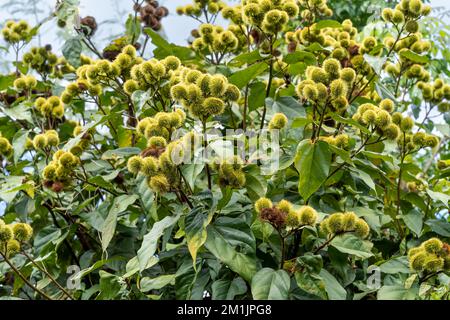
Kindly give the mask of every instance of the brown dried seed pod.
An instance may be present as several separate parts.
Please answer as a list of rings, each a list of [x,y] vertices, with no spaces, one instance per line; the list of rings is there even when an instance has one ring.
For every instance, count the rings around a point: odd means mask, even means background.
[[[88,27],[88,29],[84,28],[83,27],[83,32],[84,32],[86,36],[93,36],[96,31],[98,27],[98,26],[94,17],[92,16],[86,16],[80,20],[80,24],[83,26]]]

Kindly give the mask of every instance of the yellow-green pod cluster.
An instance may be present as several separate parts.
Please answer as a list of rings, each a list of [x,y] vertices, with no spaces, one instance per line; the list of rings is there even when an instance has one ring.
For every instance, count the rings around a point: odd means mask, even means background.
[[[313,0],[315,1],[307,0],[299,0],[298,2],[301,10],[300,14],[302,19],[309,21],[313,21],[320,17],[330,17],[333,15],[333,11],[329,8],[327,4],[327,0]]]
[[[254,205],[255,211],[257,212],[258,216],[261,220],[269,222],[272,225],[279,230],[285,227],[287,222],[288,210],[293,206],[288,201],[284,200],[280,202],[278,206],[274,206],[271,200],[264,197],[257,200]],[[281,206],[281,209],[277,208]]]
[[[61,100],[58,96],[52,96],[48,98],[39,97],[35,102],[34,105],[35,107],[43,117],[50,118],[54,118],[61,119],[64,115],[64,106]]]
[[[417,23],[417,19],[428,15],[431,11],[431,7],[423,4],[422,0],[403,0],[398,4],[393,8],[395,9],[387,8],[382,11],[382,17],[386,22],[390,22],[396,25],[404,24],[405,30],[410,33],[414,33],[418,31],[419,27],[414,23]]]
[[[215,15],[221,11],[227,6],[224,1],[216,0],[194,0],[193,3],[183,6],[179,6],[175,9],[178,15],[184,15],[197,17],[201,16],[203,12],[207,12],[208,14]]]
[[[331,145],[335,146],[339,148],[346,149],[349,145],[349,137],[347,134],[343,133],[335,136],[321,136],[320,135],[319,140],[324,141]]]
[[[234,156],[229,159],[225,159],[219,162],[214,162],[214,168],[218,173],[218,180],[220,185],[226,187],[224,186],[229,186],[232,188],[239,189],[244,187],[246,183],[246,179],[245,174],[243,171],[244,162],[240,157]]]
[[[148,186],[155,192],[162,194],[170,191],[178,186],[180,177],[178,176],[177,165],[181,163],[184,155],[184,147],[181,139],[169,143],[163,138],[159,136],[150,138],[149,143],[149,148],[145,150],[139,155],[133,156],[128,159],[127,166],[128,171],[134,175],[141,174],[147,178]]]
[[[444,170],[450,167],[450,159],[444,160],[440,159],[442,160],[438,160],[437,165],[438,169],[440,170]]]
[[[439,138],[431,134],[429,134],[420,131],[412,134],[412,129],[414,125],[414,120],[410,117],[404,117],[400,112],[396,112],[392,114],[392,119],[393,123],[399,127],[401,135],[397,141],[398,145],[403,150],[405,150],[409,153],[417,150],[421,148],[427,148],[425,147],[435,148],[439,143]]]
[[[367,223],[363,219],[358,217],[354,212],[347,212],[343,213],[336,213],[332,214],[323,220],[320,225],[321,230],[326,234],[331,234],[336,235],[348,232],[352,232],[357,236],[361,238],[367,238],[370,233],[370,228]]]
[[[186,118],[186,114],[181,109],[177,109],[172,112],[159,112],[153,117],[147,117],[139,121],[136,128],[137,132],[148,140],[149,140],[153,137],[163,137],[167,142],[170,138],[172,133],[178,128],[182,127],[185,122]]]
[[[37,83],[37,81],[35,77],[31,75],[23,75],[21,76],[15,80],[13,84],[15,89],[18,91],[29,91],[36,87]]]
[[[231,21],[232,22],[236,25],[241,25],[244,23],[242,11],[242,6],[243,5],[239,4],[235,6],[226,6],[221,10],[223,18]]]
[[[423,99],[428,102],[435,104],[433,105],[438,105],[438,110],[443,113],[448,112],[450,107],[449,108],[450,98],[450,84],[446,83],[438,77],[435,81],[428,83],[422,81],[418,83],[417,87],[421,90]]]
[[[34,47],[28,52],[23,55],[23,62],[31,68],[35,70],[40,74],[53,75],[55,68],[61,60],[57,56],[57,55],[51,52],[51,46],[47,46],[45,47]]]
[[[51,182],[56,182],[54,181],[62,182],[66,182],[70,180],[70,177],[73,172],[80,164],[80,159],[72,153],[70,151],[58,150],[53,155],[52,159],[47,166],[43,169],[42,176],[46,181]]]
[[[171,80],[171,93],[172,99],[179,102],[194,116],[202,120],[206,120],[210,116],[220,115],[224,110],[226,104],[239,100],[241,94],[239,89],[234,85],[229,83],[226,77],[219,74],[211,75],[189,68],[183,68],[174,74]]]
[[[4,27],[1,32],[3,37],[5,41],[11,44],[15,44],[22,41],[24,42],[28,42],[34,34],[33,30],[25,20],[21,20],[17,22],[10,20],[6,22]]]
[[[439,271],[450,270],[450,246],[437,238],[432,238],[425,241],[418,247],[411,248],[408,253],[408,258],[411,270],[418,272],[434,273]]]
[[[145,61],[138,64],[134,64],[130,71],[130,79],[124,83],[124,90],[126,93],[131,95],[134,91],[141,90],[147,90],[157,88],[161,91],[164,97],[169,98],[170,96],[170,92],[169,80],[176,69],[177,70],[181,65],[180,60],[174,56],[169,56],[162,60],[152,59]]]
[[[42,150],[48,147],[54,147],[58,146],[60,142],[58,133],[54,130],[49,130],[44,133],[35,135],[32,141],[33,146],[35,150]]]
[[[61,79],[67,74],[75,73],[76,72],[76,68],[75,68],[67,61],[65,57],[59,57],[55,65],[53,66],[51,75],[56,78]]]
[[[290,19],[298,17],[300,9],[296,1],[292,0],[279,1],[277,0],[254,0],[250,1],[242,1],[242,16],[245,23],[255,26],[260,26],[263,32],[267,34],[276,34],[282,31],[288,23]]]
[[[301,98],[309,101],[320,106],[330,103],[335,111],[344,111],[348,106],[348,102],[347,97],[349,88],[352,86],[356,78],[356,74],[354,70],[350,68],[342,68],[340,63],[337,59],[329,58],[324,61],[322,67],[310,66],[306,68],[306,75],[307,79],[302,81],[297,85],[296,90],[297,95]]]
[[[92,134],[89,130],[82,135],[77,144],[72,147],[69,151],[73,154],[77,156],[80,156],[83,152],[85,150],[90,146],[92,139]],[[74,137],[78,136],[79,135],[83,132],[83,128],[80,124],[76,124],[74,128],[72,133]]]
[[[8,257],[11,257],[16,254],[20,252],[21,248],[21,244],[28,242],[31,238],[33,234],[33,229],[29,224],[23,223],[19,223],[7,224],[0,218],[0,252]]]
[[[232,52],[237,53],[246,43],[246,36],[238,26],[232,25],[226,30],[220,26],[215,26],[211,24],[202,24],[199,28],[198,36],[192,43],[192,48],[196,51],[203,53],[203,54],[218,53],[222,54]]]
[[[389,100],[382,100],[379,106],[375,106],[374,104],[368,103],[363,104],[359,106],[357,112],[353,115],[352,119],[365,126],[369,128],[376,129],[377,133],[381,136],[385,136],[388,140],[395,140],[399,137],[400,133],[400,129],[398,123],[393,122],[393,118],[388,110],[393,110],[393,102]]]
[[[13,149],[11,144],[7,138],[1,136],[1,132],[0,135],[0,156],[6,157],[6,158],[10,157],[13,153]]]
[[[302,206],[297,210],[293,209],[292,205],[288,202],[286,200],[282,200],[277,204],[277,208],[286,212],[287,214],[286,222],[287,226],[293,228],[297,228],[308,225],[311,226],[315,225],[317,221],[318,215],[316,210],[310,206],[304,205],[306,206]]]

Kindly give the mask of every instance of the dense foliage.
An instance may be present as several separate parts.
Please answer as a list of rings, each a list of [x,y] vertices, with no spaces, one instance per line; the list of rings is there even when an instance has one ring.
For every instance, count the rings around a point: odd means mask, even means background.
[[[0,197],[5,207],[0,224],[0,297],[6,299],[247,299],[450,299],[450,229],[449,214],[450,184],[450,82],[447,67],[448,49],[440,47],[423,25],[432,8],[418,0],[407,0],[383,9],[371,24],[383,27],[363,28],[369,17],[358,15],[356,24],[344,18],[361,9],[326,0],[243,0],[233,4],[215,0],[199,0],[178,8],[176,13],[199,21],[186,46],[171,44],[159,33],[169,10],[154,1],[135,0],[123,35],[101,49],[96,46],[95,33],[99,26],[94,17],[78,17],[76,0],[58,1],[53,15],[41,23],[54,23],[72,33],[58,56],[50,45],[35,48],[28,45],[42,25],[32,27],[25,20],[5,22],[1,34],[15,60],[9,74],[0,75]],[[215,24],[219,17],[225,18],[226,26]]]

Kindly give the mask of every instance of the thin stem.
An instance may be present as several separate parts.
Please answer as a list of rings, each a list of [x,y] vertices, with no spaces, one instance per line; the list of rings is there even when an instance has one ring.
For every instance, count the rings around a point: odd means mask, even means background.
[[[203,123],[203,141],[204,151],[206,155],[208,143],[206,127],[206,120],[203,120],[202,125]],[[206,171],[208,183],[208,189],[211,190],[212,188],[212,184],[210,168],[208,163],[206,163]]]
[[[50,279],[66,296],[72,300],[75,300],[72,295],[53,278],[44,268],[41,268],[33,258],[24,251],[23,249],[21,253],[29,259],[32,263],[34,265]]]
[[[44,292],[36,287],[22,274],[6,256],[1,251],[0,254],[3,258],[4,260],[13,270],[29,287],[41,295],[46,299],[49,300],[54,300]]]

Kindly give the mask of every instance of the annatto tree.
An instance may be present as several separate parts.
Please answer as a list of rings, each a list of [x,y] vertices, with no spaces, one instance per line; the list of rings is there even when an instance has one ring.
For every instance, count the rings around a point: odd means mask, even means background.
[[[134,1],[134,12],[126,22],[124,35],[100,50],[93,35],[99,27],[94,17],[79,18],[75,1],[59,1],[52,16],[42,23],[53,23],[72,32],[59,57],[50,46],[27,47],[42,24],[32,27],[25,21],[5,21],[2,35],[11,54],[16,57],[9,74],[0,75],[0,196],[5,208],[0,223],[0,297],[10,299],[223,299],[450,299],[450,224],[449,220],[450,176],[449,124],[450,86],[447,73],[439,74],[437,49],[421,30],[432,8],[418,0],[403,0],[393,8],[385,8],[377,19],[384,25],[369,34],[347,20],[337,21],[326,0],[243,0],[230,5],[218,0],[199,0],[177,9],[177,14],[189,16],[199,22],[186,47],[169,43],[159,32],[169,11],[154,1]]]

